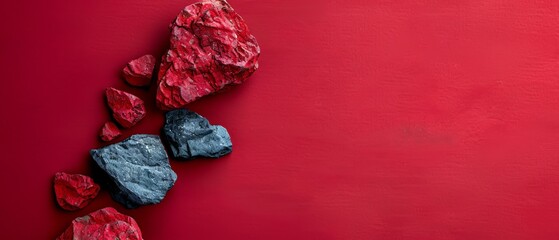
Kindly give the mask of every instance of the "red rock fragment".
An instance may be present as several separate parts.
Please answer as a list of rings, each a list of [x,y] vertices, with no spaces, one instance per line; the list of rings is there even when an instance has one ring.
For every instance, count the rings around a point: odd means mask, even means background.
[[[156,61],[154,56],[148,54],[136,59],[130,61],[127,65],[123,70],[123,77],[130,85],[142,87],[143,86],[147,86],[150,84],[152,76]]]
[[[101,130],[100,135],[101,140],[106,141],[110,141],[121,135],[121,133],[117,126],[112,122],[106,122],[103,126]]]
[[[79,174],[69,174],[61,172],[55,173],[54,184],[54,189],[57,202],[61,208],[71,211],[81,209],[88,205],[97,195],[101,187],[93,181],[93,179],[87,176]]]
[[[258,60],[260,49],[255,37],[251,34],[245,22],[225,0],[208,0],[187,6],[177,17],[171,25],[170,50],[163,56],[158,75],[158,88],[156,98],[158,107],[165,110],[181,108],[187,104],[201,97],[218,91],[229,85],[239,84],[245,81],[258,67]]]
[[[141,230],[134,219],[118,212],[114,208],[108,207],[94,212],[82,217],[79,217],[73,220],[71,226],[66,229],[64,233],[57,238],[57,240],[112,240],[116,239],[127,240],[143,240]]]
[[[112,88],[106,88],[106,94],[107,102],[113,114],[113,117],[117,123],[119,123],[122,127],[127,128],[134,126],[137,123],[145,116],[145,111],[144,102],[139,98],[134,95]]]

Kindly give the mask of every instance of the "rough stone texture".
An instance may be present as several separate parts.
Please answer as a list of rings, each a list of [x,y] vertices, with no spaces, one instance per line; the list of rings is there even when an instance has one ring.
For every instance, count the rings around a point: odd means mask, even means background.
[[[198,157],[212,157],[216,158],[227,154],[232,151],[232,145],[229,134],[224,127],[217,125],[210,125],[207,119],[194,112],[184,109],[167,112],[164,129],[164,135],[170,146],[174,157],[184,159],[188,159]]]
[[[139,98],[134,95],[112,88],[106,88],[106,94],[107,102],[113,114],[113,117],[122,127],[127,128],[134,126],[137,123],[145,116],[145,111],[144,102]]]
[[[246,80],[258,67],[258,60],[260,49],[255,37],[251,34],[245,22],[231,7],[225,0],[208,0],[187,6],[177,17],[171,25],[170,50],[163,56],[158,75],[158,88],[156,97],[158,107],[165,110],[181,108],[200,97],[219,91],[229,85],[239,84]]]
[[[117,240],[115,239],[124,240],[142,240],[142,234],[138,225],[134,219],[118,212],[114,208],[108,207],[91,213],[85,216],[76,218],[72,221],[71,226],[66,229],[64,233],[57,238],[57,240]]]
[[[126,81],[131,85],[140,87],[149,85],[151,81],[156,61],[154,56],[148,54],[136,59],[130,61],[127,65],[123,70],[123,76]]]
[[[109,182],[111,194],[114,199],[129,208],[137,207],[141,205],[154,204],[159,203],[176,181],[177,176],[170,166],[168,158],[163,145],[159,137],[155,135],[139,134],[130,137],[124,141],[107,146],[103,148],[90,150],[90,153],[96,163],[107,175]]]
[[[62,172],[55,173],[54,182],[54,190],[57,202],[62,209],[72,211],[81,209],[88,205],[97,195],[101,187],[93,181],[93,179],[87,176],[79,174],[69,174]]]
[[[121,132],[117,126],[112,122],[106,122],[103,126],[99,135],[102,141],[111,141],[117,137],[121,135]]]

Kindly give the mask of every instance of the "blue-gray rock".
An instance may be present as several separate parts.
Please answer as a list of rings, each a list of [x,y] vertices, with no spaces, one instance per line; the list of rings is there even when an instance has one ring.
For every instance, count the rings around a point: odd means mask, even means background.
[[[174,184],[177,178],[176,173],[171,169],[168,158],[163,145],[159,137],[155,135],[139,134],[130,137],[124,141],[107,146],[103,148],[90,150],[90,153],[96,163],[106,174],[109,181],[109,186],[113,199],[129,208],[134,208],[143,205],[159,203],[163,199],[167,192]]]
[[[197,157],[208,157],[217,158],[232,152],[232,145],[230,137],[227,131],[224,127],[217,125],[211,125],[208,120],[196,113],[185,109],[181,109],[167,112],[164,130],[164,135],[170,146],[174,157],[182,159],[189,159]]]

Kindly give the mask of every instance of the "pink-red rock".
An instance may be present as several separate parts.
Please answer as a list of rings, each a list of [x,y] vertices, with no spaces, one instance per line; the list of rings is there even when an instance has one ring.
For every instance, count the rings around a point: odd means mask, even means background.
[[[117,137],[121,135],[121,132],[117,126],[112,122],[106,122],[103,126],[99,135],[102,141],[111,141]]]
[[[143,240],[140,228],[134,219],[118,212],[114,208],[108,207],[94,212],[82,217],[78,217],[72,221],[71,226],[66,229],[64,233],[57,238],[57,240],[113,240],[117,239],[124,240]]]
[[[112,112],[113,117],[118,124],[125,128],[129,128],[133,126],[139,122],[145,115],[145,108],[144,103],[141,99],[136,96],[129,93],[112,88],[106,88],[106,94],[107,102]]]
[[[123,77],[130,85],[142,87],[143,86],[147,86],[150,84],[156,61],[154,56],[148,54],[136,59],[130,61],[127,65],[123,70]]]
[[[61,208],[71,211],[81,209],[88,205],[97,195],[101,187],[93,181],[93,179],[87,176],[79,174],[69,174],[62,172],[55,173],[54,184],[54,190],[57,202]]]
[[[170,26],[171,30],[170,48],[163,57],[158,74],[158,88],[156,98],[158,107],[165,110],[181,108],[187,104],[201,97],[218,91],[230,85],[239,84],[245,81],[258,67],[258,60],[260,49],[255,37],[251,34],[245,22],[225,0],[205,0],[188,6],[181,12]]]

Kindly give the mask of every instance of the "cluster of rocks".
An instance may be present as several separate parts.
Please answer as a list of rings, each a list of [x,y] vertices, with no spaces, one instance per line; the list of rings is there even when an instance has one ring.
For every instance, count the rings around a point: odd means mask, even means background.
[[[171,168],[164,142],[169,146],[171,155],[176,159],[184,160],[203,157],[214,158],[224,156],[232,151],[232,143],[228,132],[224,127],[210,124],[208,120],[200,115],[184,108],[189,103],[203,96],[217,92],[229,86],[242,83],[258,68],[258,58],[260,50],[255,38],[250,33],[244,21],[225,0],[208,0],[186,6],[171,25],[171,41],[170,48],[162,58],[157,78],[156,106],[167,111],[162,133],[163,141],[158,135],[142,134],[134,134],[126,139],[98,149],[91,150],[90,154],[94,162],[103,173],[102,181],[114,200],[129,208],[158,203],[162,201],[177,179],[177,175]],[[68,229],[57,240],[96,239],[142,239],[142,234],[135,220],[118,212],[112,208],[104,208],[82,217],[76,218]],[[107,104],[112,114],[112,120],[105,122],[99,134],[101,141],[113,141],[122,135],[121,130],[133,127],[147,115],[144,101],[137,96],[115,88],[106,88],[105,93]],[[54,191],[58,205],[64,210],[73,211],[86,207],[97,195],[101,188],[92,178],[81,174],[71,174],[60,172],[55,174],[54,183]],[[129,62],[122,71],[123,78],[131,87],[150,87],[157,58],[151,55],[145,55]]]
[[[106,89],[105,93],[107,104],[111,110],[114,121],[124,128],[129,128],[135,125],[145,117],[146,113],[144,102],[138,97],[134,95],[111,87]],[[155,66],[155,57],[148,54],[129,62],[123,70],[122,75],[126,82],[132,86],[140,87],[144,87],[148,86],[152,80],[152,76]],[[121,132],[117,125],[111,121],[107,121],[103,126],[100,132],[100,138],[104,141],[111,141],[121,135]]]

